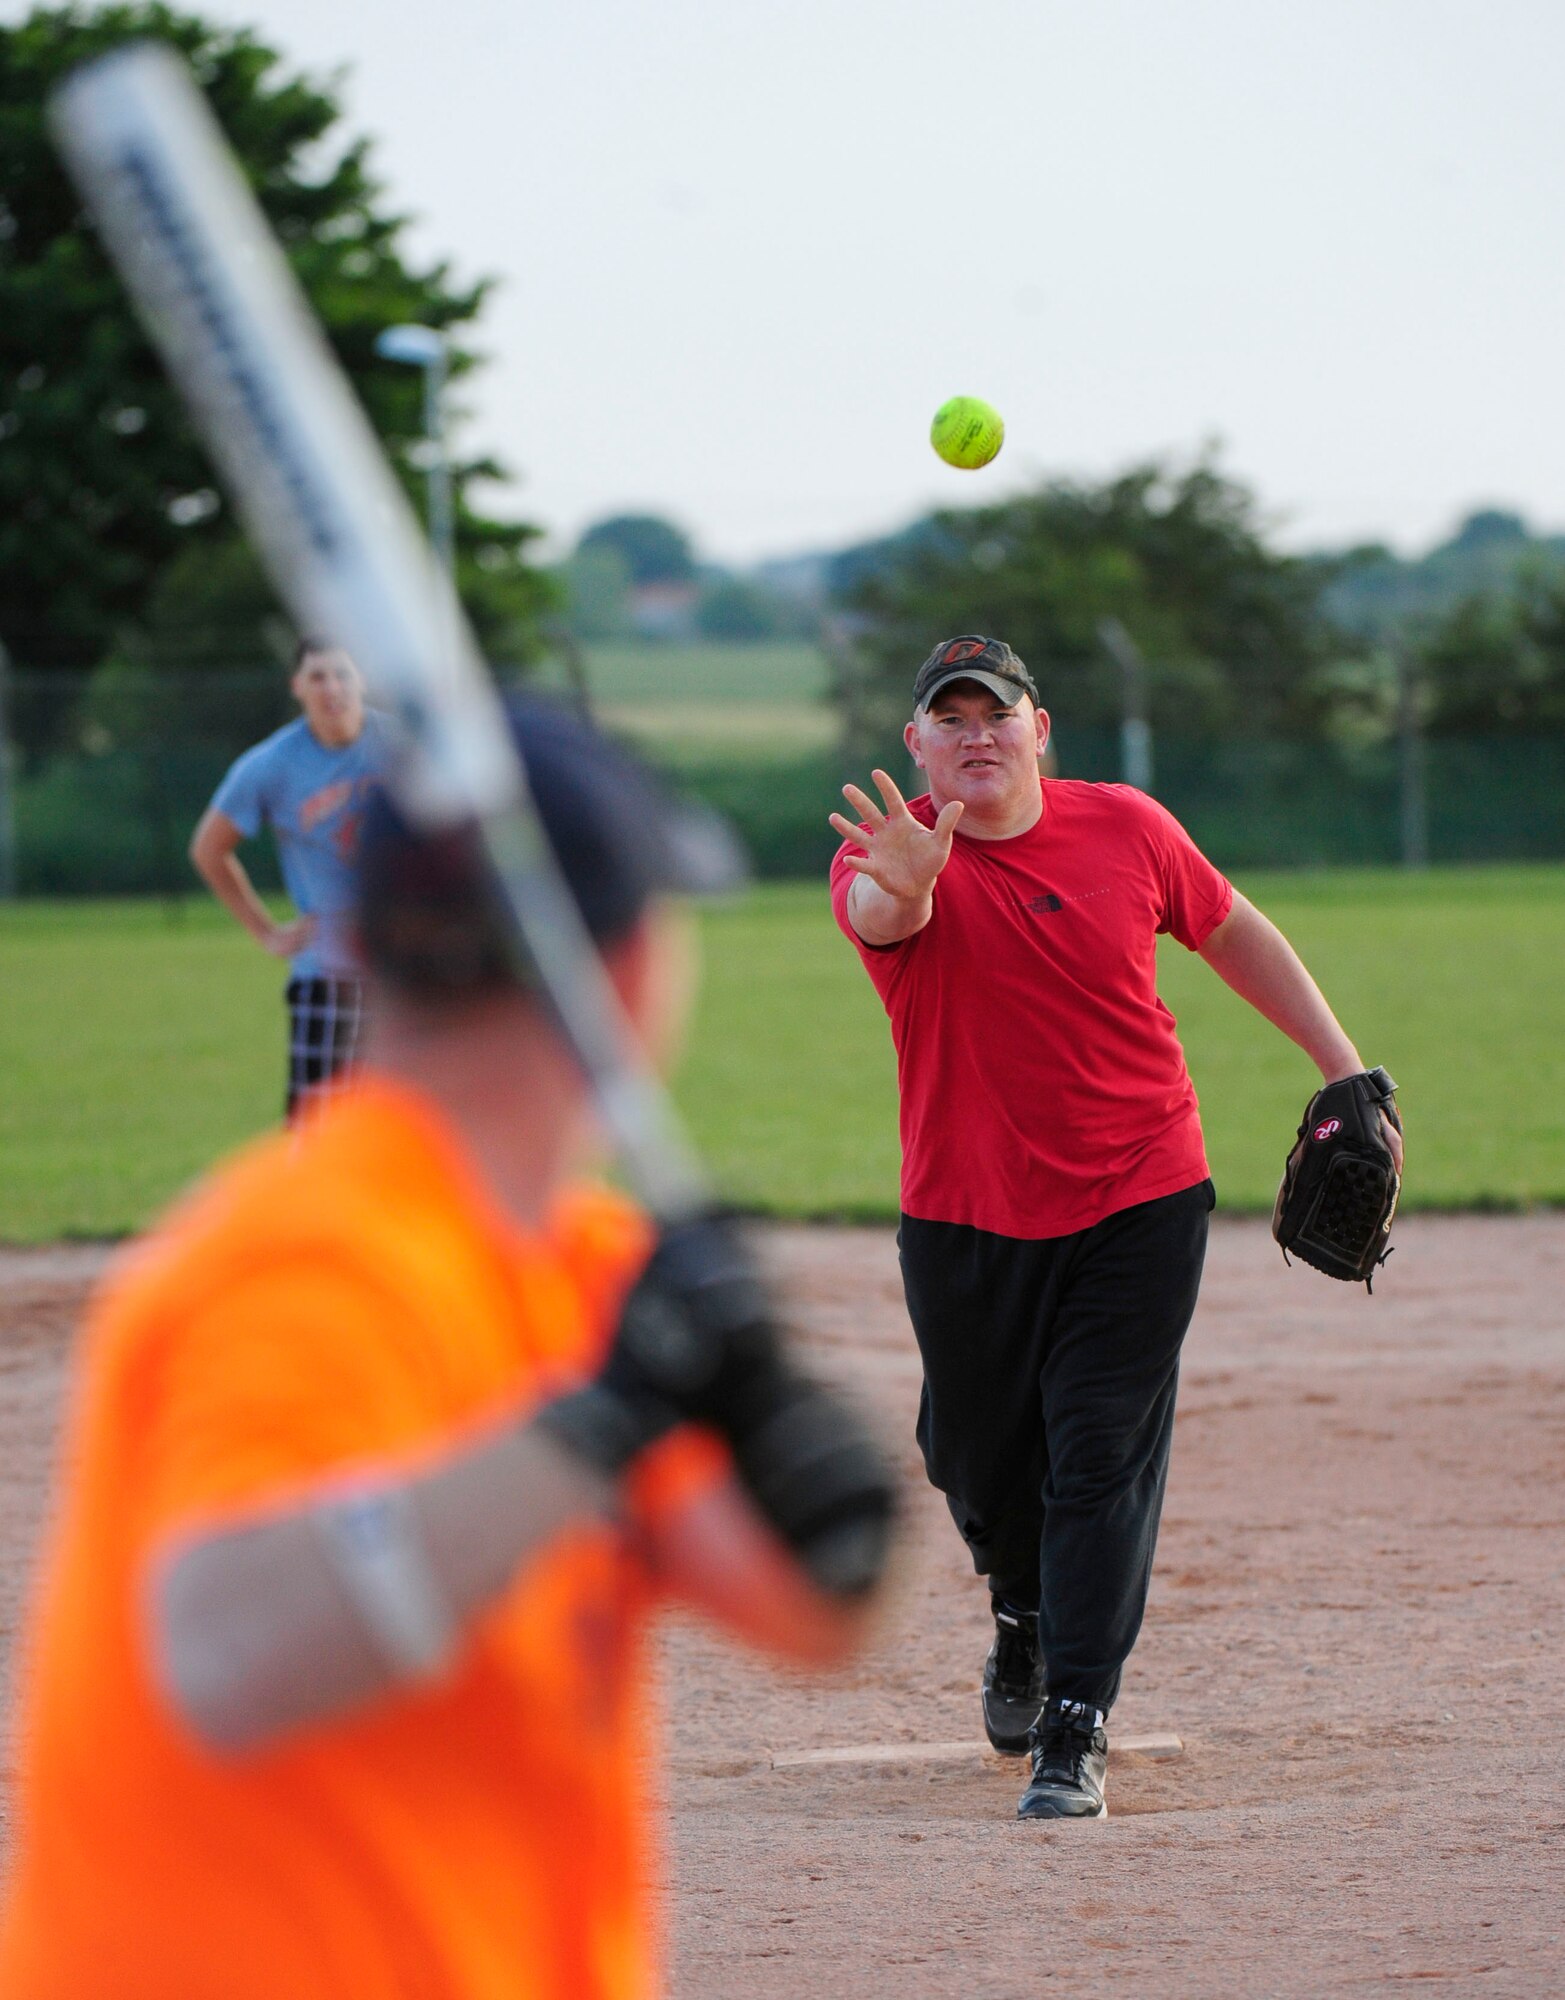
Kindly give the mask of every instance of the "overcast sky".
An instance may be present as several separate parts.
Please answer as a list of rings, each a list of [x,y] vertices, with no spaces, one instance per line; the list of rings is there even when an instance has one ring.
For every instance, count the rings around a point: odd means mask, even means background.
[[[496,448],[525,478],[512,504],[565,545],[588,520],[625,507],[670,513],[712,557],[740,560],[831,545],[898,526],[929,504],[991,499],[1050,474],[1102,475],[1152,452],[1190,453],[1215,436],[1296,545],[1379,537],[1417,548],[1481,502],[1516,505],[1541,525],[1565,528],[1565,8],[1556,0],[1071,0],[189,0],[196,12],[251,24],[316,75],[345,66],[349,126],[370,133],[393,202],[418,216],[414,248],[503,279],[482,325],[492,364],[469,389],[471,443]],[[958,391],[989,397],[1008,422],[1005,452],[980,474],[943,469],[926,443],[933,408]]]

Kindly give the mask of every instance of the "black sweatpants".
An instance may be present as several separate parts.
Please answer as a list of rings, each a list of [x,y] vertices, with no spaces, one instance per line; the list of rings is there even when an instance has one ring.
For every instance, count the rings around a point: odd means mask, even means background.
[[[1022,1610],[1036,1606],[1050,1694],[1110,1709],[1144,1612],[1170,1455],[1180,1348],[1195,1306],[1214,1195],[1211,1181],[1125,1209],[1074,1235],[1033,1241],[902,1216],[899,1245],[906,1297],[926,1376],[917,1431],[930,1481],[941,1491],[990,1591]]]

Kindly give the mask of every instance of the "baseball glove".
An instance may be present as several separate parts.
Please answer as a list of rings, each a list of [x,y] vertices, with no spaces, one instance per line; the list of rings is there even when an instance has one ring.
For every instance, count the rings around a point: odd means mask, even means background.
[[[1272,1231],[1287,1259],[1289,1252],[1335,1279],[1371,1285],[1373,1273],[1389,1254],[1388,1239],[1400,1192],[1400,1180],[1380,1123],[1382,1115],[1402,1131],[1394,1100],[1395,1082],[1382,1067],[1323,1086],[1311,1099],[1286,1164],[1273,1213]]]

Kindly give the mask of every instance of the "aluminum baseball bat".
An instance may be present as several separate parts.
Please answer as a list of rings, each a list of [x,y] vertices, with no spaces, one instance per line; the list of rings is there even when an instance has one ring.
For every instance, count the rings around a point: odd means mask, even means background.
[[[519,966],[536,979],[590,1083],[633,1190],[662,1222],[680,1220],[706,1204],[704,1177],[667,1097],[639,1049],[548,846],[494,685],[459,603],[189,69],[167,46],[141,41],[88,64],[65,79],[49,105],[53,134],[107,248],[215,463],[276,589],[302,630],[328,635],[353,655],[392,717],[402,748],[394,780],[403,809],[430,828],[476,819],[515,931]]]

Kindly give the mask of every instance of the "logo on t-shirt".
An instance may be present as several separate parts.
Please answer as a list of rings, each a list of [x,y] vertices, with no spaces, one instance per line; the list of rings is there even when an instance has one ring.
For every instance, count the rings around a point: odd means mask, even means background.
[[[1342,1129],[1340,1119],[1331,1118],[1324,1121],[1314,1129],[1313,1138],[1317,1141],[1324,1141],[1333,1137]]]
[[[308,834],[348,803],[354,795],[356,780],[343,779],[323,787],[307,797],[300,805],[298,815],[301,832]]]

